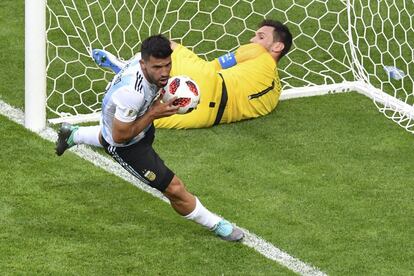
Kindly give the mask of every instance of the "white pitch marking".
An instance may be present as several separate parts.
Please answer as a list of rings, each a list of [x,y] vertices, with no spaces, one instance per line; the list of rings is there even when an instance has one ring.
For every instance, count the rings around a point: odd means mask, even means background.
[[[246,234],[242,242],[245,245],[252,248],[267,258],[276,262],[301,275],[326,275],[325,273],[310,265],[305,263],[283,251],[255,234],[250,232],[246,229],[241,228]],[[117,163],[111,159],[96,152],[87,147],[82,145],[71,149],[70,150],[82,158],[107,171],[129,182],[138,188],[168,203],[168,200],[158,191],[140,182],[126,171]],[[24,113],[20,110],[0,100],[0,114],[21,125],[24,125]],[[46,128],[46,129],[36,134],[51,142],[55,142],[57,138],[57,132],[51,128]]]

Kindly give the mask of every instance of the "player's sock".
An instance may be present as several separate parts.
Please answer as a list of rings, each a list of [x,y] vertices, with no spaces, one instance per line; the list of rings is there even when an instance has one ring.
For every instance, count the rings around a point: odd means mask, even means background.
[[[197,197],[196,198],[196,206],[194,210],[189,214],[185,216],[183,216],[187,219],[192,220],[198,223],[211,230],[216,225],[222,220],[221,218],[214,214],[204,207]]]
[[[100,129],[100,125],[95,125],[97,126],[78,127],[80,128],[75,132],[73,136],[73,140],[75,144],[84,144],[91,145],[97,147],[102,147],[102,146],[99,141]]]
[[[201,204],[201,203],[196,196],[196,206],[194,210],[189,214],[185,218],[192,220],[202,225],[212,231],[218,236],[224,240],[229,241],[239,241],[244,238],[244,233],[241,229],[237,227],[232,225],[231,223],[226,220],[219,217],[208,210]]]

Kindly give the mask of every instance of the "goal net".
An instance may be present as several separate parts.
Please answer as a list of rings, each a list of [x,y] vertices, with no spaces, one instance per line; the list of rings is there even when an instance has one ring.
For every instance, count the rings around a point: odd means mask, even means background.
[[[96,119],[100,111],[102,98],[107,84],[114,74],[98,67],[90,56],[91,49],[98,48],[107,50],[121,58],[128,59],[139,51],[141,41],[150,35],[160,33],[190,48],[207,59],[212,59],[235,49],[242,44],[248,43],[260,21],[265,18],[277,19],[287,24],[294,36],[294,44],[290,53],[280,61],[279,68],[283,89],[281,99],[341,92],[357,91],[373,99],[379,110],[410,132],[414,133],[414,96],[413,83],[414,61],[414,25],[413,18],[414,2],[402,0],[376,1],[354,0],[296,0],[276,1],[240,0],[168,0],[164,1],[156,0],[48,0],[47,5],[47,63],[47,118],[52,122],[72,121],[76,122]]]

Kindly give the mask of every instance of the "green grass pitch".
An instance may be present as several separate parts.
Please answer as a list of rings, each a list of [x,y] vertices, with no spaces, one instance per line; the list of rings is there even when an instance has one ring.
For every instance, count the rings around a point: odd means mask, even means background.
[[[380,114],[369,99],[353,93],[342,94],[282,101],[274,112],[263,118],[207,129],[183,131],[158,129],[155,147],[168,165],[182,178],[188,187],[213,211],[235,222],[303,261],[317,267],[329,275],[410,275],[414,270],[414,235],[412,228],[414,214],[413,191],[414,137]],[[85,275],[291,275],[291,271],[242,245],[223,242],[195,224],[178,217],[168,205],[137,189],[128,183],[88,163],[70,152],[59,158],[54,155],[54,145],[0,115],[0,273],[4,275],[26,274]],[[24,107],[24,1],[3,0],[0,5],[0,41],[2,65],[0,69],[0,99],[18,108]]]

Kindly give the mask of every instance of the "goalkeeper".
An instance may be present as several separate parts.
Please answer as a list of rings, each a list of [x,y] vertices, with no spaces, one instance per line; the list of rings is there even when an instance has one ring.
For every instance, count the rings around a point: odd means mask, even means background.
[[[212,61],[205,61],[183,46],[173,42],[170,45],[173,51],[171,56],[172,62],[171,76],[178,75],[187,75],[196,81],[201,90],[201,98],[200,103],[195,110],[186,114],[178,114],[158,119],[153,122],[157,128],[199,128],[208,127],[222,123],[229,123],[261,116],[268,114],[276,107],[281,91],[281,86],[277,71],[277,63],[290,49],[292,42],[292,37],[288,28],[280,22],[272,20],[264,20],[260,24],[250,44],[244,45],[237,49],[235,53],[230,53]],[[78,144],[86,144],[99,147],[101,146],[99,139],[100,131],[99,126],[78,127],[76,126],[69,136],[59,134],[56,151],[57,155],[62,155],[67,149]],[[112,69],[116,74],[128,63],[117,59],[114,55],[102,50],[93,50],[93,56],[98,65]]]
[[[173,51],[171,76],[186,75],[192,78],[199,85],[201,92],[200,104],[192,112],[185,114],[179,114],[159,119],[154,122],[157,128],[200,128],[209,127],[222,123],[230,123],[258,117],[268,114],[276,108],[281,92],[281,85],[277,70],[277,62],[288,53],[292,43],[292,36],[287,26],[278,21],[268,19],[261,22],[250,44],[243,45],[234,52],[222,56],[212,61],[207,61],[199,57],[190,50],[179,44],[171,41],[171,47]],[[110,67],[116,74],[122,69],[125,63],[117,59],[114,55],[102,50],[94,50],[93,55],[96,62],[103,67]]]

